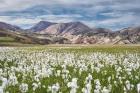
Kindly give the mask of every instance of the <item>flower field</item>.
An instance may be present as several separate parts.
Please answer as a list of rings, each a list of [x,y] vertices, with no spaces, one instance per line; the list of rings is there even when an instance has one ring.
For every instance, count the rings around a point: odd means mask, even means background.
[[[86,47],[82,48],[78,47],[54,47],[50,48],[46,47],[1,47],[0,50],[0,93],[140,93],[140,47],[130,48],[123,48],[119,47],[115,48],[98,48]]]

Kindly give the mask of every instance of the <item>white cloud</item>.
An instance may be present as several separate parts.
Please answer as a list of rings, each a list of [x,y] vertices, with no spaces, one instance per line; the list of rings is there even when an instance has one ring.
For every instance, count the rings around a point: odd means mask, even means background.
[[[78,17],[79,18],[83,16],[76,14],[72,14],[70,15],[44,15],[36,17],[37,18],[43,20],[45,20],[53,22],[63,23],[67,22],[76,21]]]
[[[131,13],[127,14],[122,14],[122,15],[120,14],[119,16],[115,17],[102,20],[87,20],[89,21],[83,20],[78,20],[77,18],[83,17],[80,15],[45,15],[39,16],[35,18],[30,18],[32,17],[26,18],[22,17],[16,18],[18,17],[14,18],[10,16],[0,16],[0,21],[6,22],[14,25],[22,26],[27,25],[25,26],[30,25],[32,25],[37,23],[42,20],[50,21],[51,22],[55,22],[62,23],[76,21],[80,21],[91,27],[107,27],[105,28],[111,27],[109,28],[114,27],[113,29],[118,29],[117,26],[118,25],[123,25],[121,26],[125,25],[123,26],[127,25],[130,26],[135,25],[133,26],[138,25],[140,24],[139,20],[136,20],[140,17],[139,16],[132,14],[134,13]],[[113,13],[110,13],[106,14],[103,15],[111,15],[111,17]]]
[[[132,13],[127,13],[129,14],[120,14],[117,16],[110,18],[102,20],[97,20],[85,21],[81,21],[84,23],[90,26],[91,27],[100,27],[111,28],[113,30],[118,30],[125,27],[134,26],[139,26],[140,25],[140,21],[138,20],[139,18],[139,16]],[[106,14],[103,15],[107,15],[111,16],[115,13],[108,13]]]
[[[81,15],[77,14],[72,14],[68,15],[62,14],[64,15],[60,14],[62,15],[42,15],[37,17],[40,18],[45,18],[49,19],[56,18],[78,18],[83,17]]]
[[[115,26],[117,24],[124,25],[128,25],[137,23],[138,22],[137,18],[138,20],[138,16],[134,15],[123,15],[123,16],[115,18],[111,18],[101,21],[100,24],[104,25],[108,24],[106,25]],[[140,22],[139,21],[139,23],[140,23]]]
[[[32,24],[39,22],[41,19],[37,19],[25,18],[14,18],[10,16],[0,16],[0,21],[3,22],[4,22],[15,25],[19,25]]]
[[[27,25],[32,25],[37,23],[42,20],[44,20],[52,22],[56,22],[60,23],[63,22],[61,23],[75,21],[77,17],[78,18],[83,16],[79,15],[74,15],[76,14],[72,15],[44,15],[38,16],[34,18],[35,17],[19,17],[5,16],[0,16],[0,21],[15,25],[20,26],[24,25],[22,26]]]

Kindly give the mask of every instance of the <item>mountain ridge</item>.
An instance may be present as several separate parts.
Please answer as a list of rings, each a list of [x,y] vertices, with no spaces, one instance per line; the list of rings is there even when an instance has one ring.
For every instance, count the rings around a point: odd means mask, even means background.
[[[111,31],[110,29],[102,28],[91,28],[84,24],[80,22],[76,22],[60,23],[56,23],[45,21],[40,21],[39,23],[27,30],[24,30],[16,26],[12,25],[2,22],[0,22],[0,29],[2,29],[4,31],[10,31],[10,33],[16,32],[20,33],[20,35],[25,37],[29,39],[28,40],[30,39],[30,43],[47,44],[53,44],[58,43],[65,44],[69,43],[70,44],[139,44],[140,42],[140,26],[134,27],[130,27],[116,31]],[[19,37],[22,39],[24,38]],[[27,40],[26,38],[25,41]]]
[[[43,29],[40,33],[56,34],[64,35],[69,34],[81,34],[86,33],[92,30],[93,29],[91,29],[87,26],[80,22],[71,22],[67,23],[58,23],[50,26],[44,30]]]
[[[21,28],[17,26],[9,24],[4,22],[0,22],[0,29],[10,30],[14,31],[19,30],[21,30]]]
[[[41,21],[39,22],[29,29],[26,30],[30,31],[37,32],[47,28],[48,27],[54,24],[57,24],[55,23],[54,23],[46,21]]]

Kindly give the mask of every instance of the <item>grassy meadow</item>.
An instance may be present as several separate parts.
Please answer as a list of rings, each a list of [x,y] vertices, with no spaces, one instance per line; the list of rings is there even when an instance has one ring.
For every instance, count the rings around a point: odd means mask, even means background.
[[[139,93],[140,89],[140,45],[48,45],[44,46],[40,45],[27,45],[23,47],[0,47],[0,93]]]

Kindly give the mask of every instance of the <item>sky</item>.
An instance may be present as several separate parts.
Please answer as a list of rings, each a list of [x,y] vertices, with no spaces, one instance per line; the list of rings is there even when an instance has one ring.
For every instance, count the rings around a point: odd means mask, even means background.
[[[117,30],[128,27],[135,26],[139,26],[140,24],[140,0],[0,0],[0,21],[5,22],[22,27],[23,28],[28,28],[34,25],[38,22],[41,21],[60,22],[68,22],[79,21],[84,23],[90,27],[101,27],[108,28],[113,30]]]

